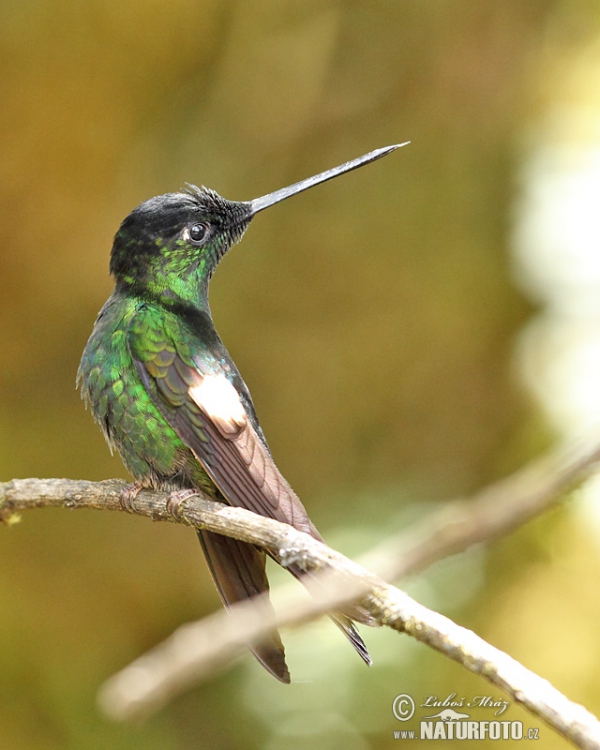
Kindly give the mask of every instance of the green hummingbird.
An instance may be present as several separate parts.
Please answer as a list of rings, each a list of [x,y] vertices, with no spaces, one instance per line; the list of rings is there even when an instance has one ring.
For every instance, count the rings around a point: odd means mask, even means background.
[[[214,327],[208,301],[209,282],[221,258],[243,235],[253,217],[262,210],[300,192],[391,153],[402,144],[379,149],[303,181],[248,202],[228,201],[212,190],[188,185],[186,192],[168,193],[143,202],[125,218],[115,236],[109,266],[117,286],[100,312],[82,356],[77,377],[82,396],[102,430],[111,449],[116,449],[135,480],[120,496],[124,508],[131,510],[137,493],[144,487],[170,492],[175,503],[198,489],[213,499],[283,522],[322,540],[300,500],[276,467],[259,422],[247,387]],[[198,536],[219,594],[225,606],[268,592],[269,586],[265,570],[266,552],[256,546],[200,529]],[[280,636],[275,630],[250,648],[266,669],[283,683],[291,681]],[[371,664],[369,653],[352,620],[372,624],[369,615],[357,605],[329,614],[367,664]],[[288,568],[299,580],[305,575],[298,564]]]

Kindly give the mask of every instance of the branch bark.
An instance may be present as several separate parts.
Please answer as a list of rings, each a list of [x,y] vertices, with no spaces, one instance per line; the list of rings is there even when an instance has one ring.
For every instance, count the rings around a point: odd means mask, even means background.
[[[166,494],[144,491],[135,499],[134,512],[157,520],[177,521],[254,543],[271,550],[283,565],[299,561],[307,570],[318,571],[310,588],[314,598],[307,601],[293,593],[289,605],[274,618],[266,614],[259,600],[236,606],[233,617],[220,613],[178,630],[168,640],[109,680],[101,691],[100,701],[105,711],[115,718],[126,719],[149,713],[215,667],[227,662],[247,643],[273,627],[302,622],[349,601],[359,599],[380,624],[411,635],[498,686],[578,747],[600,749],[600,722],[582,707],[572,703],[550,684],[472,633],[422,606],[372,572],[291,527],[238,508],[228,507],[198,495],[183,502],[176,519],[167,511]],[[385,573],[405,573],[424,567],[428,562],[507,531],[556,501],[556,495],[585,478],[600,455],[600,446],[591,450],[568,447],[478,495],[472,502],[455,503],[449,524],[441,513],[437,518],[433,534],[423,534],[417,544],[398,554],[396,539],[392,563],[383,563]],[[115,480],[96,483],[83,481],[26,479],[0,484],[0,520],[10,521],[18,511],[38,507],[58,506],[123,511],[118,497],[125,483]],[[390,543],[378,549],[390,553]]]

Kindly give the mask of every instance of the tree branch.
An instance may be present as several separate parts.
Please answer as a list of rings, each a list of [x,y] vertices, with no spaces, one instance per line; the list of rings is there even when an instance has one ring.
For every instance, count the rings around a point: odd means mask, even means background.
[[[561,502],[567,492],[583,482],[595,470],[600,459],[600,436],[594,432],[587,437],[565,443],[506,478],[485,488],[470,498],[442,502],[440,510],[429,514],[424,520],[387,539],[361,560],[363,565],[378,572],[385,580],[396,580],[423,570],[436,561],[465,550],[475,544],[495,539],[508,533]]]
[[[421,605],[368,570],[297,530],[245,510],[222,505],[199,495],[183,502],[177,520],[167,511],[166,494],[144,491],[135,499],[134,512],[158,520],[176,520],[268,548],[285,565],[294,561],[310,571],[323,571],[314,576],[310,589],[315,598],[304,602],[294,593],[289,606],[273,618],[265,613],[260,601],[235,606],[235,618],[221,613],[178,630],[173,636],[110,680],[101,691],[102,707],[115,718],[128,718],[149,712],[198,679],[199,675],[227,661],[245,644],[273,627],[301,622],[358,597],[379,623],[407,633],[434,648],[503,689],[512,697],[580,748],[600,748],[600,724],[588,711],[569,701],[551,685],[469,631]],[[563,450],[545,459],[553,474],[549,477],[542,461],[480,494],[470,503],[454,503],[451,523],[444,524],[444,513],[438,515],[433,535],[424,534],[408,555],[395,552],[393,564],[384,564],[384,570],[405,573],[478,541],[504,533],[554,502],[556,494],[583,479],[600,456],[600,447],[590,450]],[[120,510],[119,494],[125,484],[116,480],[96,483],[82,481],[29,479],[0,484],[0,520],[10,521],[19,510],[52,506]]]

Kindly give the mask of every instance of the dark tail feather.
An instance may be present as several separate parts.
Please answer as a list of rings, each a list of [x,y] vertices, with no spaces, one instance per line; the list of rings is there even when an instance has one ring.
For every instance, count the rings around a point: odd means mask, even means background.
[[[365,644],[351,620],[343,614],[337,612],[330,614],[330,617],[343,633],[350,642],[358,654],[369,667],[373,664],[372,660]]]
[[[269,586],[265,570],[266,554],[256,547],[215,533],[198,530],[198,536],[207,560],[208,566],[223,604],[227,607],[237,602],[268,592]],[[284,648],[277,631],[272,631],[259,642],[248,646],[259,661],[271,674],[282,682],[290,683],[290,676],[285,660]],[[372,661],[366,646],[350,617],[366,624],[372,624],[372,618],[361,607],[351,604],[344,613],[338,612],[330,613],[331,619],[343,633],[366,664],[371,667]],[[301,582],[305,574],[292,564],[289,569]]]
[[[198,536],[206,557],[210,571],[222,601],[226,607],[240,601],[268,592],[269,586],[265,571],[266,554],[253,546],[221,535],[206,531],[198,531]],[[277,631],[272,631],[260,642],[249,646],[258,660],[271,674],[282,682],[289,683],[290,677],[285,658],[283,645]]]

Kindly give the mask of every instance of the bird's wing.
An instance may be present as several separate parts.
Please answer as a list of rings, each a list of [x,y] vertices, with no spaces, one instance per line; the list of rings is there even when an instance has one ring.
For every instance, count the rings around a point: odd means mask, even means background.
[[[203,361],[196,354],[189,334],[173,315],[160,319],[142,311],[133,319],[128,336],[130,351],[139,375],[157,406],[185,444],[191,449],[230,505],[247,508],[261,515],[285,522],[320,539],[301,502],[277,468],[266,446],[251,423],[238,392],[228,377],[223,365],[216,360]]]

